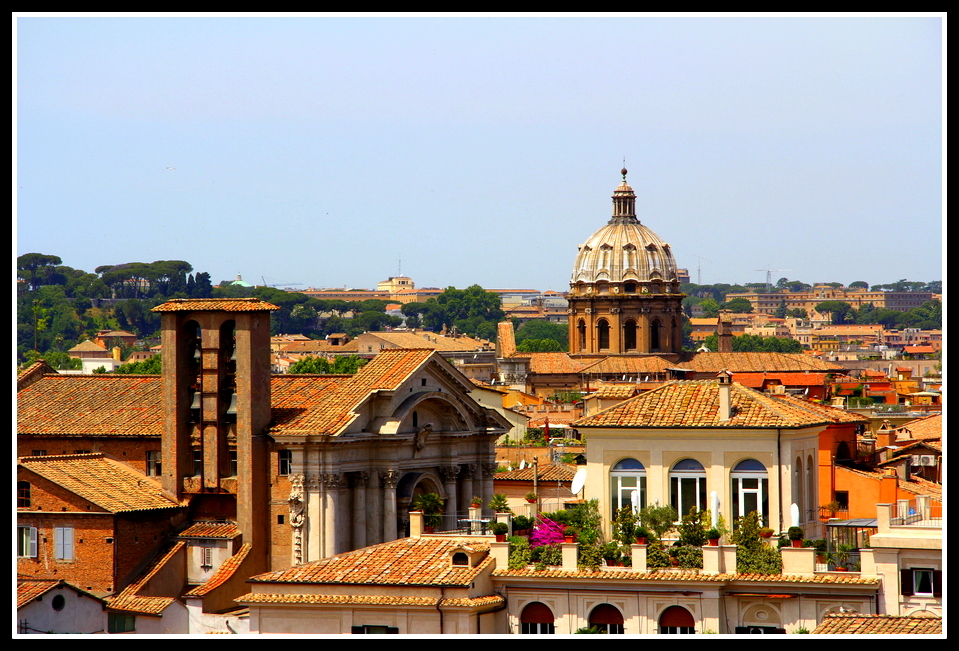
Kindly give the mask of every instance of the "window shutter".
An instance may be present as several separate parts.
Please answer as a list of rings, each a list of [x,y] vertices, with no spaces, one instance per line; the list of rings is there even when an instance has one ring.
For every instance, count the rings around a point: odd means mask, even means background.
[[[59,527],[55,529],[55,558],[61,560],[73,560],[73,527]]]
[[[938,598],[942,597],[942,570],[934,570],[933,573],[933,591],[934,597]]]
[[[900,594],[906,596],[910,596],[914,594],[914,589],[913,572],[909,569],[900,570]]]
[[[37,557],[38,531],[35,527],[29,527],[29,536],[28,557]]]

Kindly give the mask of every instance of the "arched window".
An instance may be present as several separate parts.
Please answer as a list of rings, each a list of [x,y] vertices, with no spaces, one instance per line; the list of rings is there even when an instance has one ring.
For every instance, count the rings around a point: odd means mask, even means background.
[[[554,617],[552,611],[544,604],[540,602],[532,602],[525,607],[522,612],[520,618],[522,634],[552,634],[555,632],[554,623]]]
[[[624,350],[630,351],[631,350],[636,350],[637,346],[637,325],[635,320],[630,319],[625,322],[623,328],[623,344]]]
[[[598,348],[601,350],[608,350],[610,345],[610,327],[608,321],[602,318],[597,324],[597,330]]]
[[[675,464],[669,474],[671,504],[680,518],[689,512],[694,505],[699,511],[707,509],[706,478],[705,470],[701,463],[693,459],[684,459]]]
[[[689,611],[680,606],[671,606],[664,611],[659,619],[659,624],[660,634],[695,634],[695,621]]]
[[[800,513],[804,515],[805,509],[803,483],[802,461],[800,457],[795,458],[795,466],[793,470],[793,478],[791,492],[793,503],[797,504]]]
[[[618,609],[610,604],[606,603],[599,605],[591,611],[588,621],[589,626],[598,628],[601,632],[611,634],[624,634],[624,620],[622,615]]]
[[[585,351],[586,347],[586,325],[584,320],[580,319],[578,322],[577,327],[579,346],[579,351]]]
[[[646,504],[646,472],[642,463],[632,457],[620,461],[611,468],[610,474],[611,488],[610,492],[611,498],[611,518],[615,516],[619,509],[632,505],[636,510],[644,508]],[[633,499],[633,492],[637,492],[635,503]]]
[[[769,523],[769,501],[768,474],[764,465],[755,459],[747,459],[736,465],[731,472],[731,486],[732,514],[734,520],[754,511],[759,514],[763,527]]]
[[[650,323],[649,329],[650,343],[650,351],[658,351],[660,348],[660,332],[661,324],[659,320],[655,320]]]
[[[807,456],[806,473],[806,499],[805,501],[808,512],[801,511],[801,519],[808,522],[813,520],[815,516],[813,512],[816,504],[816,476],[815,474],[816,468],[813,463],[811,455]]]

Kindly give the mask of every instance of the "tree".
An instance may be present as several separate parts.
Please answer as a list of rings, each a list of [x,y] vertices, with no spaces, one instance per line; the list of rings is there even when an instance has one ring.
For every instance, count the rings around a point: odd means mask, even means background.
[[[35,291],[42,282],[42,277],[52,271],[52,268],[62,264],[61,260],[58,256],[36,253],[29,253],[18,257],[17,262],[18,276],[27,282],[30,291]]]
[[[560,348],[555,350],[568,351],[568,329],[566,325],[554,323],[541,319],[534,319],[524,323],[515,331],[515,341],[518,346],[528,339],[543,340],[554,340],[560,344]]]
[[[749,300],[742,298],[736,298],[724,304],[723,309],[729,310],[735,313],[749,313],[753,312],[753,306]]]
[[[854,319],[855,311],[849,303],[842,301],[831,300],[820,303],[814,308],[817,312],[831,314],[831,320],[832,324],[842,324]]]

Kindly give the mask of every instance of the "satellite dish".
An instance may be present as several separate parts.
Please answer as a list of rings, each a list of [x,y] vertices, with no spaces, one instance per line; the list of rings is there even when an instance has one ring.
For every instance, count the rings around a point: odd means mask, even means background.
[[[586,467],[581,467],[576,472],[571,484],[571,492],[575,495],[579,493],[584,487],[586,479]]]
[[[526,462],[524,458],[520,463],[519,465],[519,469],[522,470],[526,468]]]
[[[791,518],[792,526],[800,526],[800,514],[798,505],[796,503],[792,503],[790,507],[790,514]]]

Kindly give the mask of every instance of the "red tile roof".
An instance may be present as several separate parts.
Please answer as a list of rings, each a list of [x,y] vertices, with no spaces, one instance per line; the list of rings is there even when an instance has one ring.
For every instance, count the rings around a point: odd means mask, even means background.
[[[577,470],[577,466],[566,464],[550,464],[548,465],[538,466],[538,481],[572,481]],[[528,467],[524,469],[498,473],[494,475],[494,481],[513,481],[532,482],[534,478],[534,471],[533,467]]]
[[[211,298],[207,299],[173,299],[155,307],[150,311],[159,312],[209,311],[210,310],[236,312],[269,311],[281,309],[277,306],[256,298],[246,298],[220,299]]]
[[[107,458],[101,453],[69,455],[54,455],[38,457],[23,457],[18,460],[19,466],[37,474],[111,513],[177,508],[179,504],[164,495],[160,483],[115,460]]]
[[[185,597],[202,597],[223,584],[232,577],[240,568],[252,548],[252,543],[244,543],[238,552],[222,563],[213,575],[203,584],[194,588],[183,595]]]
[[[744,428],[797,428],[832,423],[832,418],[786,401],[776,399],[735,383],[730,388],[730,399],[733,409],[733,416],[727,421],[719,421],[719,386],[717,381],[708,380],[672,381],[574,423],[577,428],[588,427],[672,428],[695,427]]]
[[[129,585],[117,596],[108,600],[108,609],[113,611],[130,612],[147,615],[160,616],[165,608],[178,600],[173,597],[147,596],[138,594],[163,567],[185,549],[186,543],[180,541],[175,543],[161,556],[154,563],[150,565],[138,579]]]
[[[210,522],[195,522],[186,529],[177,534],[179,538],[205,538],[232,539],[239,535],[238,529],[236,523]]]
[[[469,586],[479,574],[490,567],[494,560],[488,556],[490,538],[463,538],[426,537],[422,538],[405,538],[364,548],[279,571],[262,574],[248,580],[252,583],[286,583],[431,586]],[[485,555],[474,567],[451,564],[451,553],[462,548]]]
[[[913,615],[909,616],[877,615],[855,613],[847,614],[828,614],[824,617],[822,623],[811,633],[819,635],[823,634],[862,635],[893,634],[893,635],[910,634],[942,635],[942,618],[934,615],[926,616]]]
[[[843,371],[841,366],[813,358],[803,354],[760,352],[732,352],[728,353],[710,352],[694,353],[688,360],[682,363],[683,367],[699,372],[717,373],[722,370],[727,370],[733,373],[742,372],[780,372],[813,371],[830,372]]]

